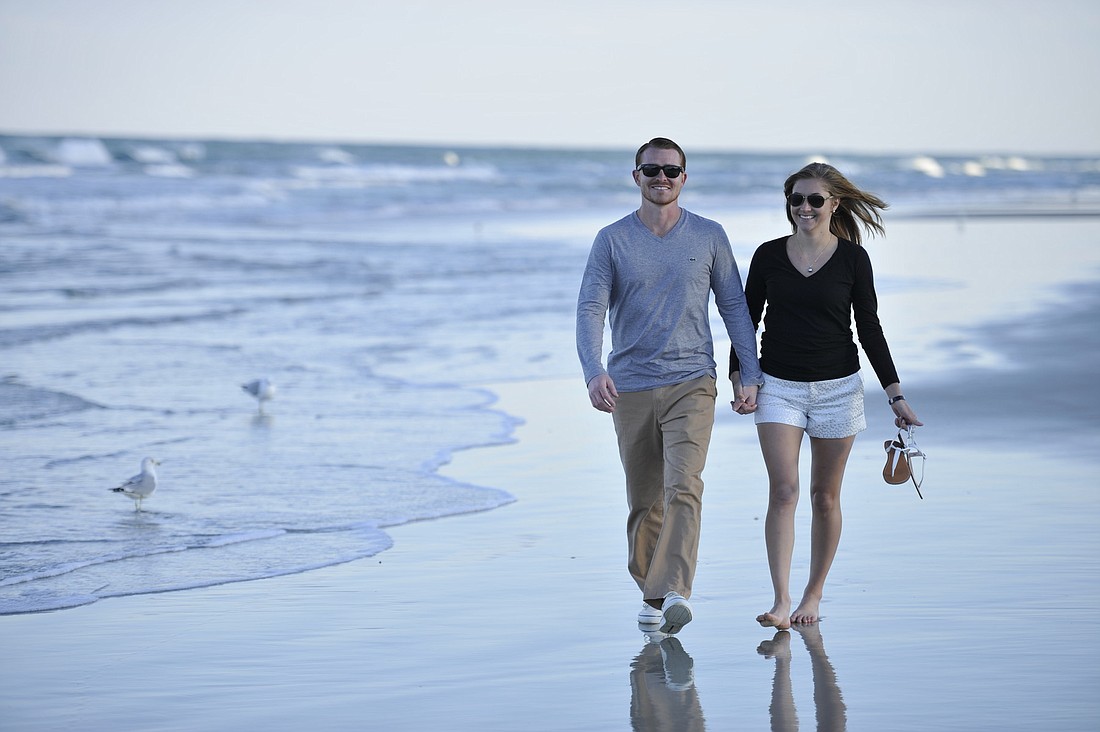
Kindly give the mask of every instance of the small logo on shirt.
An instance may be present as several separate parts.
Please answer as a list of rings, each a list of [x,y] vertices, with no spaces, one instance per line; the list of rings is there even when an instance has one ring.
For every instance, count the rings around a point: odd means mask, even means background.
[[[689,261],[691,262],[695,262],[696,260],[696,258],[694,257],[689,257]]]

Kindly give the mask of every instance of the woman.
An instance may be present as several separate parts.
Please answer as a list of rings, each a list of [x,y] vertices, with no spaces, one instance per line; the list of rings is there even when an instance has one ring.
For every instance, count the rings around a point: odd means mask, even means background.
[[[756,618],[763,626],[787,629],[793,623],[817,622],[825,581],[839,543],[842,523],[839,499],[844,470],[857,433],[865,429],[863,379],[851,327],[853,313],[859,341],[876,374],[900,428],[923,425],[904,396],[879,320],[870,259],[861,245],[863,231],[884,234],[880,213],[888,204],[855,186],[831,165],[813,162],[788,178],[783,188],[793,234],[760,245],[750,265],[745,292],[753,324],[756,328],[767,304],[760,363],[766,377],[755,408],[735,404],[738,413],[754,412],[759,439],[769,478],[769,504],[765,526],[766,545],[775,598],[773,607]],[[804,433],[809,435],[811,455],[810,493],[812,505],[810,577],[798,607],[791,613],[790,570],[794,541],[794,518],[799,495],[799,455]],[[730,369],[735,388],[739,386],[739,363],[731,352]]]

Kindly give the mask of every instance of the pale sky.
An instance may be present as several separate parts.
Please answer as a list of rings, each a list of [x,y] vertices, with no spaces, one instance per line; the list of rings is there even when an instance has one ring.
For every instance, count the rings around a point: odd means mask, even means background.
[[[665,0],[553,0],[31,0],[0,0],[0,133],[489,145],[632,148],[655,135],[670,136],[688,149],[945,153],[1100,153],[1100,4],[1094,0]]]

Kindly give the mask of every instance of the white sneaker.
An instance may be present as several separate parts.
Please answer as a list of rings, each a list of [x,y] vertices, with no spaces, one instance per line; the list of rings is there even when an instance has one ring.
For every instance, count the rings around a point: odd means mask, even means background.
[[[692,621],[692,609],[686,598],[675,592],[668,592],[665,597],[663,604],[660,631],[669,634],[675,634],[684,626]]]
[[[642,609],[638,612],[638,623],[641,625],[656,625],[662,622],[663,617],[661,609],[655,608],[647,603],[643,603]]]

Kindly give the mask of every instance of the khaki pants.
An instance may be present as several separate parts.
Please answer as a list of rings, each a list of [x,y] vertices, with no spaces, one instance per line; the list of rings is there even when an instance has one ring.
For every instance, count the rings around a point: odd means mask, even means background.
[[[713,426],[717,384],[712,376],[704,376],[687,382],[642,392],[620,393],[613,414],[620,454],[626,477],[628,508],[628,568],[646,599],[660,599],[671,590],[690,598],[697,560],[703,487],[702,477]]]

